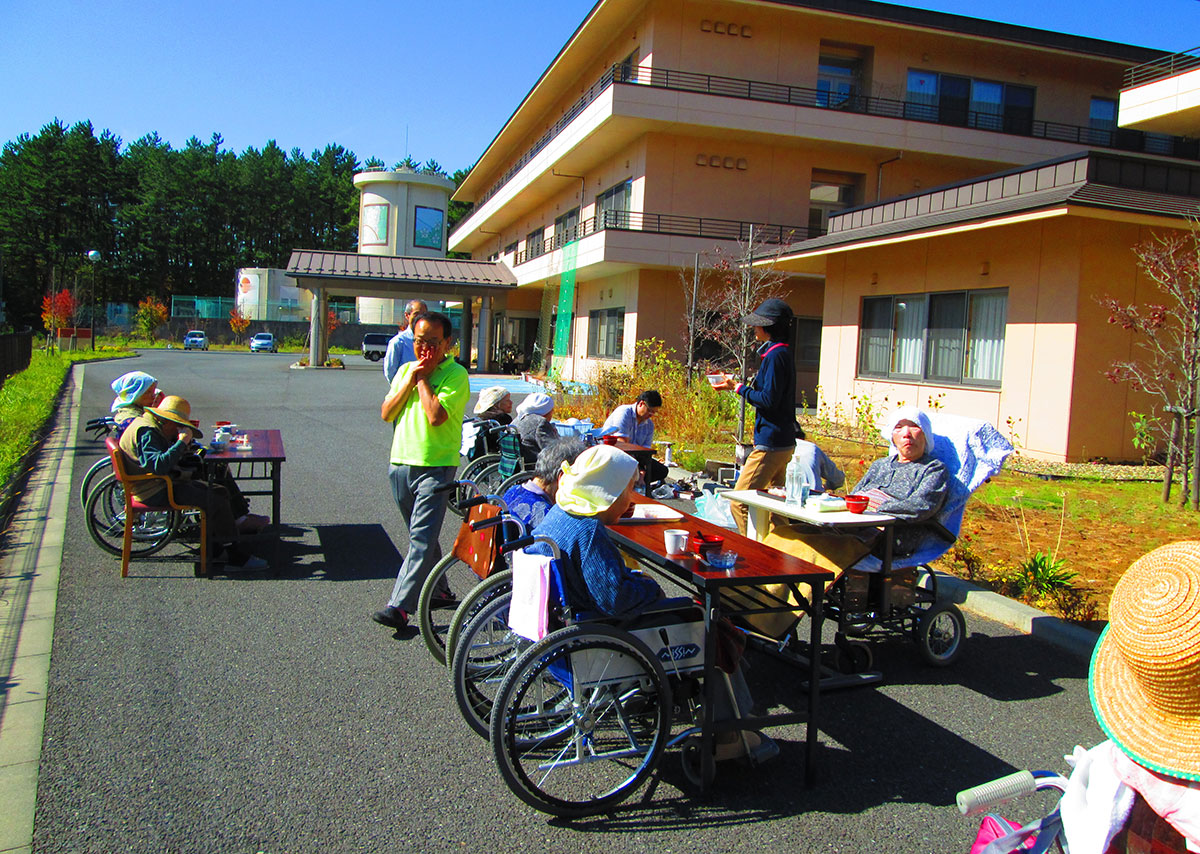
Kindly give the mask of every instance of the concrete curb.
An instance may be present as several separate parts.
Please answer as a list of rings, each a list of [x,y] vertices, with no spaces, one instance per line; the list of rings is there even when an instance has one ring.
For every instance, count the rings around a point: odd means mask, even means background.
[[[939,598],[956,603],[963,609],[1008,626],[1057,646],[1072,654],[1089,660],[1099,638],[1098,634],[1060,619],[1020,602],[1008,598],[951,575],[936,571]]]
[[[5,691],[0,698],[0,803],[7,805],[0,812],[0,853],[9,854],[31,851],[52,639],[66,520],[72,495],[71,485],[77,418],[84,368],[82,363],[75,365],[67,378],[75,387],[60,397],[55,415],[56,425],[44,440],[38,467],[33,471],[13,518],[0,586],[0,674],[4,674]]]

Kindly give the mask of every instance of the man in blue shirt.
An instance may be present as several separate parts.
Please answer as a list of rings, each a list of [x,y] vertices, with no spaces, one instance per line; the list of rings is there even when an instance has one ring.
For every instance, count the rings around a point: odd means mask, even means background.
[[[601,435],[615,435],[642,447],[651,447],[655,430],[653,417],[662,407],[663,403],[660,393],[656,390],[643,390],[634,403],[617,406],[602,425]],[[645,481],[648,486],[663,480],[668,474],[668,467],[645,455],[638,461],[643,472]]]
[[[389,340],[383,365],[383,371],[390,384],[401,366],[415,360],[412,324],[412,319],[415,315],[427,312],[427,304],[423,301],[414,299],[408,303],[404,315],[404,321],[398,333]]]

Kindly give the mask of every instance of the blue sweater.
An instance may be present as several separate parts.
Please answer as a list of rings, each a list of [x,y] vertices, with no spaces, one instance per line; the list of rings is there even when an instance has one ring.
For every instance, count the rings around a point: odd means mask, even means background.
[[[738,385],[737,390],[756,410],[754,426],[753,443],[756,447],[772,449],[793,448],[795,443],[795,372],[789,348],[781,342],[764,342],[760,350],[762,361],[759,371],[750,383]]]
[[[611,617],[622,618],[634,616],[662,597],[662,591],[654,580],[644,575],[630,571],[609,539],[603,524],[593,517],[573,516],[555,504],[533,533],[550,537],[558,546],[567,564],[563,569],[563,581],[568,602],[575,610],[594,610]],[[526,550],[531,553],[550,554],[549,546],[538,543]]]

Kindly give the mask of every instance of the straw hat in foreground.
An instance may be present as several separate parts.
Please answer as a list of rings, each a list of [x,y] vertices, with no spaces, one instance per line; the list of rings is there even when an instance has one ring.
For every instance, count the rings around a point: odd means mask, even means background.
[[[1098,721],[1110,738],[1138,763],[1158,773],[1190,780],[1200,780],[1200,542],[1179,542],[1157,548],[1135,562],[1117,582],[1109,606],[1109,623],[1095,648],[1089,676],[1089,692]]]

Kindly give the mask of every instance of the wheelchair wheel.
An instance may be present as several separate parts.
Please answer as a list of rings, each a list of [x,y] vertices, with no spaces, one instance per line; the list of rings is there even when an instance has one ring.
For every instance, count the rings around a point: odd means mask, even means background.
[[[87,501],[94,483],[101,475],[107,473],[111,473],[111,459],[106,456],[94,462],[85,474],[81,484],[79,495],[80,505],[86,511]]]
[[[91,490],[85,510],[85,524],[93,540],[108,553],[120,556],[122,552],[125,517],[124,492],[121,483],[114,476],[110,475]],[[131,557],[144,557],[159,551],[172,539],[179,521],[179,513],[173,509],[139,514],[133,530]]]
[[[915,637],[921,657],[931,666],[946,666],[954,662],[961,653],[966,634],[965,619],[956,605],[944,602],[935,605],[922,614],[915,629]]]
[[[485,605],[498,595],[511,592],[512,582],[512,574],[510,570],[504,570],[490,575],[463,597],[450,622],[446,637],[445,652],[446,662],[452,662],[457,645],[457,641],[466,626],[479,612]]]
[[[421,589],[417,609],[417,613],[422,639],[433,657],[441,664],[446,664],[446,638],[458,604],[434,607],[434,597],[448,593],[459,603],[481,582],[472,568],[450,552],[431,570]]]
[[[859,641],[852,641],[840,632],[835,635],[834,641],[836,650],[835,665],[839,672],[846,674],[855,674],[864,673],[872,669],[873,661],[873,654],[869,644]]]
[[[514,633],[508,626],[508,613],[512,592],[507,592],[494,598],[469,622],[458,640],[450,668],[450,678],[456,701],[463,716],[470,728],[482,737],[488,737],[490,720],[496,695],[504,678],[522,651],[530,645],[529,641]]]
[[[500,454],[487,454],[465,464],[457,476],[457,480],[469,480],[477,483],[477,478],[480,472],[500,462]],[[459,502],[475,496],[473,492],[468,487],[459,487],[451,493],[448,503],[448,511],[461,518],[463,514],[458,506]],[[488,494],[484,490],[480,487],[481,494]]]
[[[502,496],[512,487],[530,480],[534,477],[535,473],[533,470],[524,470],[519,472],[504,480],[499,486],[495,494]]]
[[[706,788],[715,778],[715,762],[711,764],[709,774],[703,775],[701,761],[702,753],[701,738],[697,735],[692,735],[683,741],[680,755],[684,776],[691,784],[699,788]]]
[[[477,473],[474,480],[481,494],[488,495],[500,495],[500,488],[506,479],[502,476],[499,461]]]
[[[524,652],[506,677],[497,697],[491,723],[491,744],[504,781],[521,800],[539,810],[559,817],[577,817],[605,811],[631,795],[654,772],[669,734],[672,705],[670,688],[661,664],[638,638],[603,625],[583,624],[556,631]]]

